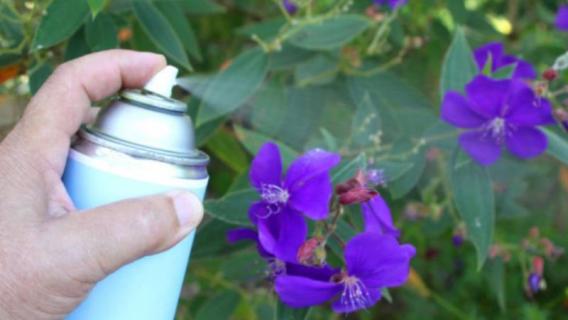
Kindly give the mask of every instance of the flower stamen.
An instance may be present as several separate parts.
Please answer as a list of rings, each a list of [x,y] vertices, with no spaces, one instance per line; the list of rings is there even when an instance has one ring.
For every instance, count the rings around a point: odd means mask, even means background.
[[[351,310],[363,309],[372,304],[372,299],[368,290],[364,283],[358,278],[354,276],[345,275],[341,281],[344,286],[340,299],[341,305],[349,306]]]

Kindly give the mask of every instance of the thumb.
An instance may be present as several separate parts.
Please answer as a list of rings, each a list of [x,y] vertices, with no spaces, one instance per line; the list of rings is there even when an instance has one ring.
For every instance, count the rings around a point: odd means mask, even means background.
[[[98,281],[121,266],[141,257],[159,252],[169,248],[176,244],[197,227],[203,216],[203,207],[199,199],[191,193],[183,191],[173,191],[165,194],[126,200],[93,209],[77,214],[71,214],[62,219],[52,220],[55,224],[52,229],[58,242],[67,248],[58,253],[64,255],[59,258],[72,264],[72,268],[82,267],[81,273],[87,281]]]

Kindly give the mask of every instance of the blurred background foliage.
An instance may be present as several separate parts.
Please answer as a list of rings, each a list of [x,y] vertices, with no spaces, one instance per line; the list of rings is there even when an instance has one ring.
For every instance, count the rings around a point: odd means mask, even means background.
[[[408,284],[370,310],[345,317],[355,319],[557,319],[568,317],[568,273],[564,271],[566,256],[545,263],[546,289],[533,296],[525,292],[532,257],[543,255],[539,245],[545,237],[560,247],[567,247],[568,191],[568,142],[561,130],[549,130],[552,154],[527,163],[507,157],[487,171],[468,162],[458,170],[454,163],[464,161],[456,149],[456,131],[437,119],[441,93],[450,88],[460,89],[472,77],[470,48],[492,41],[504,41],[509,52],[522,56],[543,72],[567,49],[568,36],[553,29],[554,12],[563,1],[541,0],[413,0],[395,13],[365,0],[298,0],[300,11],[290,16],[277,0],[0,0],[0,127],[4,131],[21,113],[25,101],[34,94],[59,63],[93,52],[117,47],[164,53],[170,63],[182,68],[182,86],[191,93],[177,92],[188,104],[188,112],[196,122],[199,145],[212,156],[210,198],[205,205],[210,214],[199,230],[178,313],[178,319],[304,319],[306,311],[296,312],[279,305],[266,278],[266,266],[251,245],[228,246],[224,233],[235,225],[247,225],[247,208],[256,195],[248,188],[247,172],[251,157],[266,139],[280,143],[286,163],[303,151],[316,146],[340,152],[345,160],[333,176],[336,182],[347,179],[361,164],[385,169],[389,184],[380,191],[388,200],[405,242],[411,242],[419,249]],[[346,239],[353,235],[353,227],[361,225],[354,215],[347,215],[338,232]],[[310,309],[307,319],[345,318],[320,307]],[[481,231],[471,231],[471,224],[481,222]],[[459,246],[456,236],[472,240]]]

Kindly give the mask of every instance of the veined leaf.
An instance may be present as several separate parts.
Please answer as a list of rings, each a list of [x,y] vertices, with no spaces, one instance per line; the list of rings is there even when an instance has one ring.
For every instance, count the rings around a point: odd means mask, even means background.
[[[185,51],[181,42],[172,26],[169,22],[155,6],[150,2],[146,0],[138,0],[132,2],[134,12],[144,32],[148,35],[155,45],[174,61],[189,70],[193,70],[192,69]]]
[[[450,172],[451,188],[454,201],[461,216],[465,223],[468,237],[473,243],[477,252],[478,269],[481,269],[486,259],[492,241],[495,221],[495,203],[491,179],[485,167],[480,166],[458,150],[455,154],[451,163]]]
[[[462,28],[458,27],[455,32],[452,42],[447,52],[443,62],[441,79],[440,83],[441,97],[443,97],[448,90],[453,90],[462,92],[465,86],[478,72],[477,67],[473,59],[473,55]]]
[[[554,131],[547,128],[542,129],[546,135],[548,139],[548,146],[547,153],[554,157],[568,166],[568,139],[559,135]]]
[[[86,1],[82,0],[68,1],[70,0],[54,0],[48,7],[38,26],[31,45],[31,50],[36,50],[48,48],[61,42],[75,33],[87,18],[89,14],[89,7]]]
[[[248,209],[252,203],[258,200],[258,195],[255,189],[246,189],[245,190],[241,190],[230,193],[219,199],[209,200],[205,201],[204,206],[206,212],[215,218],[231,224],[249,226],[250,222],[248,216]]]
[[[319,22],[315,23],[297,26],[291,31],[293,34],[288,41],[298,47],[313,50],[326,50],[338,48],[347,43],[366,29],[371,25],[369,20],[360,15],[350,14],[346,15],[342,15]]]

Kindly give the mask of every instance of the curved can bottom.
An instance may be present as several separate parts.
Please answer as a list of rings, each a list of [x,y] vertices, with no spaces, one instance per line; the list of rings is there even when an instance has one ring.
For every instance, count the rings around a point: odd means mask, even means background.
[[[65,319],[70,320],[163,320],[174,319],[195,233],[193,231],[188,237],[167,251],[140,259],[120,268],[98,283],[85,300]],[[63,181],[77,209],[86,209],[129,198],[161,193],[174,188],[183,188],[196,194],[199,198],[203,199],[208,179],[195,180],[166,178],[161,181],[146,178],[139,173],[131,174],[116,171],[111,167],[105,168],[105,164],[71,149],[71,151],[63,177]]]

